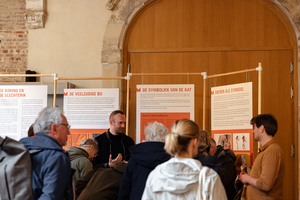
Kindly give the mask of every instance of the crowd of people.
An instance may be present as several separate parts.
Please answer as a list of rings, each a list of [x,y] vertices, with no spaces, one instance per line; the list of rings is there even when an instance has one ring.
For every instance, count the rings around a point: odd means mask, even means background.
[[[68,147],[65,151],[62,147],[66,145],[71,129],[66,117],[60,109],[48,107],[42,110],[28,133],[30,136],[19,140],[30,150],[38,150],[37,153],[31,155],[32,169],[32,186],[34,199],[51,199],[55,200],[72,199],[84,200],[109,199],[141,199],[146,200],[169,199],[215,199],[220,200],[225,199],[234,200],[241,192],[234,186],[237,181],[245,185],[243,192],[247,199],[283,199],[282,193],[284,172],[284,167],[282,150],[273,138],[277,131],[278,126],[275,116],[268,114],[259,115],[251,119],[254,138],[262,144],[249,174],[243,171],[238,176],[235,164],[237,158],[231,149],[226,149],[216,143],[207,131],[201,129],[194,121],[187,119],[180,119],[174,122],[170,130],[164,125],[156,121],[148,124],[144,131],[147,141],[135,145],[134,140],[125,134],[126,118],[124,113],[119,110],[113,111],[109,118],[110,129],[93,139],[89,138],[81,142],[78,147]]]

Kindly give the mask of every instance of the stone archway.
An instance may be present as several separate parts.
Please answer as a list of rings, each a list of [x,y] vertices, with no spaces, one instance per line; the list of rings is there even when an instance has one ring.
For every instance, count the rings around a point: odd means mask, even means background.
[[[126,32],[129,26],[131,21],[138,12],[143,9],[143,7],[155,0],[125,0],[120,2],[112,13],[105,30],[101,55],[102,61],[101,59],[103,74],[103,76],[107,77],[112,76],[122,76],[123,59],[122,57],[123,43]],[[300,5],[298,5],[296,0],[283,1],[281,0],[269,0],[277,5],[280,10],[286,15],[290,22],[298,39],[298,50],[299,52],[300,42]],[[300,66],[300,59],[298,55],[298,66]],[[297,53],[300,54],[300,52]]]
[[[135,15],[137,13],[148,3],[154,0],[126,0],[120,2],[112,13],[107,25],[106,28],[103,41],[103,45],[101,55],[102,60],[101,61],[102,65],[103,75],[107,77],[112,76],[122,76],[122,66],[123,68],[122,56],[123,42],[128,28],[131,21]]]

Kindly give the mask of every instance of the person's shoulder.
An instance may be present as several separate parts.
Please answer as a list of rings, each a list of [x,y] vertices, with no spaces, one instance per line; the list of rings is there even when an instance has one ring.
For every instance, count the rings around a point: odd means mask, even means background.
[[[91,166],[92,168],[92,162],[86,157],[82,157],[78,159],[78,163],[79,163],[86,166]]]
[[[42,150],[42,151],[46,150],[63,151],[64,151],[62,148],[55,139],[45,134],[37,134],[37,135],[23,139],[19,140],[30,150],[34,150],[32,149],[38,150]]]
[[[53,171],[57,171],[61,170],[66,171],[64,170],[69,170],[70,164],[70,160],[68,154],[63,151],[58,151],[51,149],[47,149],[37,153],[32,159],[39,163],[44,167],[42,168]]]
[[[234,163],[236,161],[236,157],[234,153],[231,149],[226,149],[225,152],[225,157],[227,158],[231,158]]]
[[[46,149],[42,150],[39,154],[45,154],[49,157],[55,158],[56,159],[61,158],[65,160],[68,159],[66,160],[70,160],[69,157],[69,153],[66,151],[62,149],[61,150],[53,149]]]
[[[270,147],[275,148],[280,148],[281,149],[280,145],[275,141],[269,145]]]
[[[160,175],[161,175],[161,169],[165,168],[165,167],[168,163],[168,161],[165,162],[160,164],[155,167],[149,174],[148,179],[153,179],[154,177],[154,179]]]
[[[134,140],[129,136],[125,134],[123,134],[125,139],[133,143],[134,143]]]
[[[203,166],[200,171],[201,174],[205,174],[205,177],[208,179],[214,179],[219,177],[216,171],[211,168],[207,167],[208,166]]]
[[[262,155],[261,159],[269,161],[274,161],[278,159],[283,160],[284,155],[282,150],[278,143],[277,143],[274,141],[272,141],[260,152]]]
[[[97,134],[99,135],[94,138],[97,142],[98,141],[104,138],[107,138],[106,133],[108,131],[106,131],[102,133]]]
[[[282,150],[279,144],[275,141],[271,142],[273,143],[270,143],[266,149],[270,151],[281,151]]]
[[[275,154],[283,156],[283,152],[282,149],[278,143],[275,142],[271,144],[266,148],[265,153],[268,154]]]

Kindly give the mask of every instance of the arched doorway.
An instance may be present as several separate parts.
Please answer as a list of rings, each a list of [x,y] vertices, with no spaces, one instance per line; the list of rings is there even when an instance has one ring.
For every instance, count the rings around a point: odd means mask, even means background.
[[[245,0],[215,0],[211,1],[201,0],[158,0],[144,7],[131,22],[124,41],[123,67],[131,64],[131,73],[152,72],[156,73],[181,72],[206,72],[210,75],[252,68],[256,67],[258,62],[263,63],[262,82],[262,113],[272,113],[277,117],[279,124],[279,130],[275,138],[281,146],[285,154],[286,174],[284,185],[284,199],[295,199],[297,195],[297,181],[294,177],[298,176],[297,169],[298,158],[290,154],[293,145],[297,153],[297,90],[294,90],[294,96],[290,96],[292,88],[297,88],[297,79],[296,66],[291,70],[291,63],[297,64],[296,54],[297,42],[292,28],[286,17],[272,2],[264,0],[249,1]],[[135,138],[135,98],[135,84],[181,84],[190,83],[195,84],[196,91],[195,96],[195,121],[201,125],[202,121],[202,82],[199,81],[199,77],[188,76],[172,77],[168,76],[150,77],[133,77],[130,82],[130,102],[129,135]],[[209,80],[208,87],[252,81],[253,87],[257,88],[257,76],[251,73]],[[253,115],[257,115],[257,93],[254,89]],[[210,119],[210,113],[208,108],[206,118]],[[257,152],[257,143],[254,143],[254,152]],[[128,68],[124,67],[123,73],[126,74]],[[206,127],[210,127],[210,123],[208,119]]]

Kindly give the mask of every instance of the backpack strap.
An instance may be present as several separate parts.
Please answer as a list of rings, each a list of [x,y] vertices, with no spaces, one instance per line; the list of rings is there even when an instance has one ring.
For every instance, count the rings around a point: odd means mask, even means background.
[[[5,138],[4,140],[0,135],[0,148],[2,151],[2,146],[4,142]],[[0,157],[0,164],[5,158],[5,156],[1,156],[3,157]],[[1,186],[1,188],[2,188],[2,187]]]
[[[106,130],[105,134],[108,140],[109,139],[110,140],[109,134],[107,129],[107,131]]]
[[[0,135],[0,149],[2,149],[2,146],[5,139],[3,139]]]
[[[123,142],[125,137],[124,133],[120,133],[121,135],[121,143],[123,150],[124,154],[124,158],[126,161],[127,157],[126,154],[126,150]],[[110,140],[108,129],[105,133],[106,136],[109,141],[109,153],[112,154],[111,143],[111,138]]]

